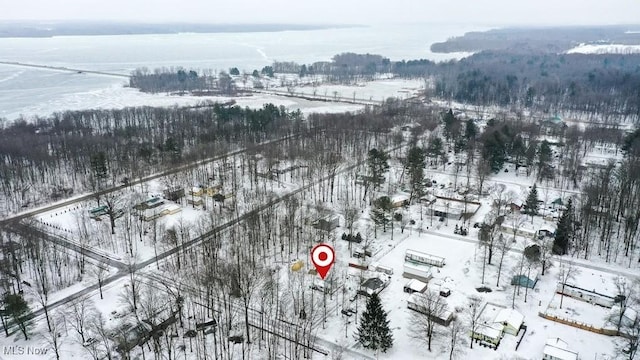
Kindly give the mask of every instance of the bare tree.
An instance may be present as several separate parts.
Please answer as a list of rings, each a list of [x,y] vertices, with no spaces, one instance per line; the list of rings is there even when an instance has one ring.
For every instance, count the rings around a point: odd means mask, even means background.
[[[140,298],[140,280],[137,271],[136,256],[131,256],[127,261],[127,270],[129,281],[125,286],[121,298],[124,303],[128,305],[131,311],[138,318],[137,310],[138,312],[138,302]]]
[[[103,284],[105,277],[107,274],[107,268],[108,264],[97,264],[92,268],[92,273],[96,278],[98,282],[100,295],[100,299],[103,299]]]
[[[110,223],[111,235],[115,234],[115,221],[121,214],[121,200],[119,196],[116,192],[111,192],[104,195],[103,200],[104,198],[104,205],[106,206],[106,210]]]
[[[623,359],[634,360],[638,352],[640,345],[640,316],[634,316],[633,321],[625,325],[623,329],[625,336],[620,336],[615,339],[616,350],[619,359]]]
[[[449,360],[454,360],[455,356],[463,351],[461,347],[465,344],[466,338],[463,336],[466,330],[463,323],[459,319],[455,318],[449,325],[447,331],[449,338],[448,348],[449,356]]]
[[[112,360],[112,350],[110,331],[107,327],[105,319],[103,315],[98,313],[89,323],[89,331],[93,336],[100,344],[104,353],[108,360]],[[96,353],[98,352],[96,348]]]
[[[637,302],[636,290],[636,284],[625,278],[619,276],[614,279],[614,283],[617,291],[617,303],[614,307],[608,319],[608,322],[614,325],[619,332],[620,332],[624,324],[625,313],[627,313],[627,309],[632,306]]]
[[[543,236],[539,239],[538,243],[540,247],[541,276],[545,276],[545,271],[552,265],[550,260],[553,255],[552,249],[553,251],[553,246],[554,238],[547,236]]]
[[[469,296],[467,317],[468,317],[469,328],[471,335],[470,344],[470,348],[473,349],[473,334],[477,329],[480,324],[480,316],[482,309],[482,299],[476,295]]]
[[[62,332],[64,320],[63,314],[55,312],[51,318],[49,326],[49,332],[44,333],[43,336],[47,344],[53,349],[55,354],[56,360],[60,360],[60,349],[64,342],[64,338]]]
[[[488,162],[484,159],[480,159],[477,163],[476,172],[476,177],[478,185],[478,194],[481,195],[483,194],[483,186],[485,182],[485,181],[489,175],[491,170]]]
[[[500,253],[499,259],[499,263],[498,267],[497,274],[496,286],[499,287],[499,284],[501,275],[502,267],[505,255],[509,252],[512,247],[513,241],[510,239],[508,239],[501,233],[498,238],[497,244],[497,248],[499,255]]]
[[[69,324],[77,333],[80,338],[80,341],[83,345],[86,341],[86,335],[88,324],[93,321],[93,317],[96,316],[96,310],[92,301],[87,298],[82,298],[78,301],[73,303],[72,307],[69,310],[66,315],[66,320]]]
[[[423,294],[416,293],[417,296],[414,297],[417,314],[411,317],[412,336],[427,343],[428,350],[431,351],[432,341],[434,334],[436,333],[435,328],[440,318],[443,316],[447,309],[447,304],[439,294],[438,292],[429,290]]]
[[[562,287],[560,305],[560,309],[562,309],[564,293],[565,286],[567,282],[576,278],[580,271],[573,263],[569,262],[564,262],[563,263],[561,259],[558,276],[558,280]]]

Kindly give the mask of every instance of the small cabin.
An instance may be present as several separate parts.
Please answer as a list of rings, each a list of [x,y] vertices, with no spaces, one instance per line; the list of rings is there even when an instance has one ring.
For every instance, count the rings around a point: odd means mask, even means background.
[[[392,208],[397,208],[409,205],[409,197],[405,195],[396,195],[391,198],[391,204]]]
[[[411,279],[405,284],[403,289],[405,293],[424,293],[428,286],[428,284],[419,280],[415,279]]]
[[[389,282],[389,277],[380,276],[378,277],[370,278],[363,281],[359,288],[358,293],[359,294],[367,296],[371,296],[373,294],[379,294],[382,290],[388,286]]]
[[[531,289],[535,288],[535,286],[539,278],[537,271],[536,273],[527,275],[527,274],[514,275],[511,280],[511,285],[518,285],[522,287],[530,288]]]
[[[339,227],[339,217],[336,215],[329,215],[322,217],[313,222],[312,225],[314,228],[326,231],[331,231]]]
[[[578,353],[568,350],[568,344],[564,341],[559,338],[555,338],[551,339],[548,339],[545,346],[543,350],[543,360],[578,360]]]

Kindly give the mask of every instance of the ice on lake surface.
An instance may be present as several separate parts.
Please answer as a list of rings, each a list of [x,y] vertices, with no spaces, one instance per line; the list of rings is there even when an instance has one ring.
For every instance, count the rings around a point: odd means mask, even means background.
[[[429,24],[405,24],[318,30],[250,33],[226,33],[204,34],[189,33],[154,35],[72,36],[42,38],[0,38],[0,61],[18,62],[129,74],[133,70],[140,67],[155,68],[177,66],[199,69],[209,69],[219,72],[234,67],[250,72],[254,69],[259,69],[276,61],[293,61],[301,63],[312,63],[318,61],[329,61],[333,55],[345,52],[380,54],[394,60],[427,58],[433,60],[443,60],[461,56],[458,54],[433,54],[429,48],[431,44],[473,30],[483,30],[478,25],[448,26]],[[14,119],[21,115],[45,115],[66,109],[91,108],[110,103],[122,103],[121,99],[108,100],[104,97],[123,96],[121,91],[105,91],[123,85],[127,79],[87,74],[80,74],[27,68],[0,64],[0,118]],[[95,94],[100,94],[101,99],[96,99]]]

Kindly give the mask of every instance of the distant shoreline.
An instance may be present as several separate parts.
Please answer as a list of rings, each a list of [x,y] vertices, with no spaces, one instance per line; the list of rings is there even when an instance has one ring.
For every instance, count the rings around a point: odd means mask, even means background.
[[[317,24],[313,25],[295,24],[199,24],[177,23],[160,23],[152,24],[140,23],[78,22],[28,22],[0,21],[0,38],[47,38],[59,36],[90,36],[113,35],[139,35],[197,33],[238,33],[263,32],[301,31],[364,27],[364,25],[350,24]]]
[[[640,46],[640,31],[636,31],[639,25],[610,25],[608,26],[558,26],[536,27],[514,27],[498,28],[487,31],[474,31],[468,32],[461,36],[452,37],[445,41],[433,43],[429,49],[434,53],[479,52],[488,50],[499,51],[507,51],[521,53],[562,53],[582,44],[610,45],[614,44]]]

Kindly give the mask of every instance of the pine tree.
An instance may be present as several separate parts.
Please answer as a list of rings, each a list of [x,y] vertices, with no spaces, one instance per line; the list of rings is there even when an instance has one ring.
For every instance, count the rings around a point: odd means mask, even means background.
[[[414,197],[419,197],[423,195],[423,190],[425,159],[425,153],[423,149],[419,147],[415,146],[408,151],[407,158],[407,162],[406,166],[408,171],[411,190],[410,201],[412,201]]]
[[[552,158],[552,150],[548,142],[545,139],[540,145],[538,152],[538,179],[549,179],[553,177],[552,169],[550,165]]]
[[[365,311],[362,316],[356,337],[357,341],[365,348],[373,350],[380,350],[384,352],[393,346],[393,337],[389,325],[389,321],[386,313],[382,307],[379,296],[374,293],[368,300]]]
[[[103,179],[107,177],[107,171],[106,156],[104,152],[100,151],[91,155],[90,160],[91,167],[96,178]]]
[[[388,162],[388,155],[382,151],[380,151],[374,148],[369,151],[367,160],[371,176],[370,177],[370,181],[373,185],[374,189],[378,189],[384,181],[384,174],[388,171],[389,167]]]
[[[452,109],[450,109],[445,113],[443,115],[444,131],[445,139],[450,140],[456,136],[454,128],[456,123],[456,119],[452,111]]]
[[[31,316],[31,312],[30,308],[28,304],[21,295],[17,294],[11,294],[7,293],[3,299],[4,307],[4,312],[3,316],[8,316],[18,327],[24,336],[25,340],[29,340],[28,339],[27,319]]]
[[[539,211],[538,197],[536,184],[534,184],[531,189],[527,197],[526,202],[525,214],[530,215],[532,218],[532,222],[533,220],[533,216],[538,215]]]
[[[555,231],[555,236],[552,250],[554,254],[563,255],[567,253],[569,243],[569,239],[571,238],[573,229],[572,228],[571,217],[572,219],[572,202],[570,198],[567,205],[567,206],[560,218],[559,217],[556,233]]]

